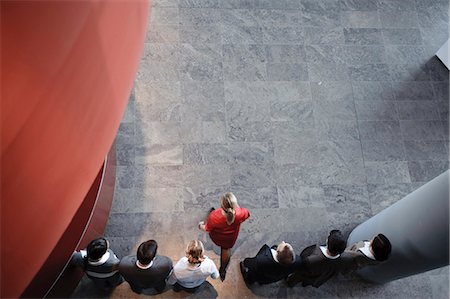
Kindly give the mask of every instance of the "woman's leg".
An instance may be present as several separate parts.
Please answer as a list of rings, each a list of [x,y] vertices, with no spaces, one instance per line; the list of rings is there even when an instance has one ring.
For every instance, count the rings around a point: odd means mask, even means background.
[[[226,274],[226,269],[229,263],[230,259],[230,249],[227,249],[221,248],[221,260],[220,267],[219,271],[222,282],[225,278]]]

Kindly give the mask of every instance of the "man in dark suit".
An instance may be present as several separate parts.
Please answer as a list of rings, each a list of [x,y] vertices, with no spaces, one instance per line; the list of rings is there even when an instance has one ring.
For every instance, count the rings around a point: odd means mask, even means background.
[[[387,260],[391,252],[392,247],[390,241],[386,236],[382,234],[377,234],[372,240],[368,241],[361,241],[354,244],[348,247],[345,252],[351,254],[354,259],[355,263],[355,269],[360,269],[368,265],[374,265],[386,260]]]
[[[255,257],[243,259],[245,260],[240,263],[241,272],[246,283],[250,284],[257,282],[260,284],[269,284],[283,279],[296,270],[300,263],[300,258],[295,256],[294,251],[291,245],[283,241],[278,246],[274,245],[271,249],[267,244],[263,245]]]
[[[172,260],[165,256],[156,255],[157,251],[157,242],[154,240],[149,240],[140,244],[136,256],[134,255],[127,256],[122,259],[119,265],[119,271],[127,282],[129,283],[132,290],[139,294],[145,289],[155,288],[158,293],[163,291],[166,285],[166,279],[172,270],[173,266]]]
[[[346,244],[346,240],[339,230],[332,230],[327,239],[326,246],[313,245],[306,248],[300,254],[301,263],[299,269],[287,279],[288,286],[292,287],[301,281],[303,287],[310,285],[317,288],[337,273],[341,273],[348,272],[353,265],[353,260],[351,256],[347,254],[343,254]]]

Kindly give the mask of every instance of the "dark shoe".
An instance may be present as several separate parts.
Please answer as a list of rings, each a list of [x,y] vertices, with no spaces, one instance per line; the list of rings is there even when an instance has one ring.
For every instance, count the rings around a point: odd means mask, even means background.
[[[220,269],[219,272],[221,281],[224,281],[226,276],[226,269]]]
[[[209,211],[210,214],[212,212],[216,209],[212,207]]]

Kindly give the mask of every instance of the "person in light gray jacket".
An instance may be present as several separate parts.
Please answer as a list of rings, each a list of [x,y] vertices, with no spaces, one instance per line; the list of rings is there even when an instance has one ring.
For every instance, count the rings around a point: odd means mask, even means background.
[[[220,276],[217,268],[213,261],[203,254],[204,250],[202,242],[198,240],[193,240],[189,242],[186,251],[186,256],[181,258],[174,267],[174,270],[169,280],[169,283],[174,285],[174,291],[185,290],[189,292],[195,292],[196,289],[205,282],[208,277],[216,279]]]

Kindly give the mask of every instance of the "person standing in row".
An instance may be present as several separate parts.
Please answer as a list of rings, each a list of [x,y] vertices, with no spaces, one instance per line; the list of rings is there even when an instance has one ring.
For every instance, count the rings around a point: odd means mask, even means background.
[[[158,246],[156,240],[148,240],[148,241],[141,243],[137,250],[137,254],[124,257],[120,262],[119,266],[119,270],[122,275],[129,284],[131,288],[134,292],[139,294],[143,292],[144,290],[154,288],[159,294],[165,289],[166,283],[166,279],[170,274],[173,268],[173,264],[171,259],[165,256],[157,255],[157,250]]]
[[[109,247],[109,241],[102,237],[92,240],[87,246],[86,250],[82,250],[73,254],[71,262],[75,265],[79,266],[84,270],[86,274],[98,288],[106,292],[110,292],[115,287],[123,282],[123,279],[118,270],[118,266],[120,261],[114,253]]]
[[[263,245],[255,257],[251,258],[246,258],[240,262],[240,269],[244,279],[247,284],[252,284],[256,282],[260,284],[266,284],[273,283],[286,278],[300,267],[300,257],[296,257],[292,245],[283,241],[278,246],[276,245],[269,247],[267,244]]]
[[[316,288],[320,286],[336,274],[349,272],[355,263],[352,256],[344,253],[346,246],[346,240],[340,230],[332,230],[329,234],[325,246],[311,245],[303,250],[300,255],[301,263],[297,271],[286,279],[289,287],[292,287],[301,281],[303,287],[311,285]]]
[[[181,258],[176,264],[168,281],[169,283],[174,285],[174,291],[185,290],[192,293],[201,285],[205,282],[208,277],[216,279],[220,276],[216,266],[213,261],[204,255],[204,247],[202,242],[198,240],[191,240],[186,249],[186,256]]]
[[[354,259],[355,263],[355,270],[360,269],[366,266],[371,265],[375,265],[388,259],[391,253],[392,248],[391,244],[389,240],[386,236],[382,234],[377,234],[372,240],[368,241],[361,241],[354,244],[346,248],[346,252],[351,253]]]
[[[198,227],[203,231],[208,232],[212,240],[216,245],[221,247],[221,256],[219,273],[222,281],[226,278],[226,269],[230,260],[230,250],[234,245],[238,237],[240,228],[240,224],[250,217],[250,213],[247,209],[239,207],[237,200],[233,193],[229,192],[221,197],[221,208],[212,210],[207,219],[206,223],[200,222]]]

